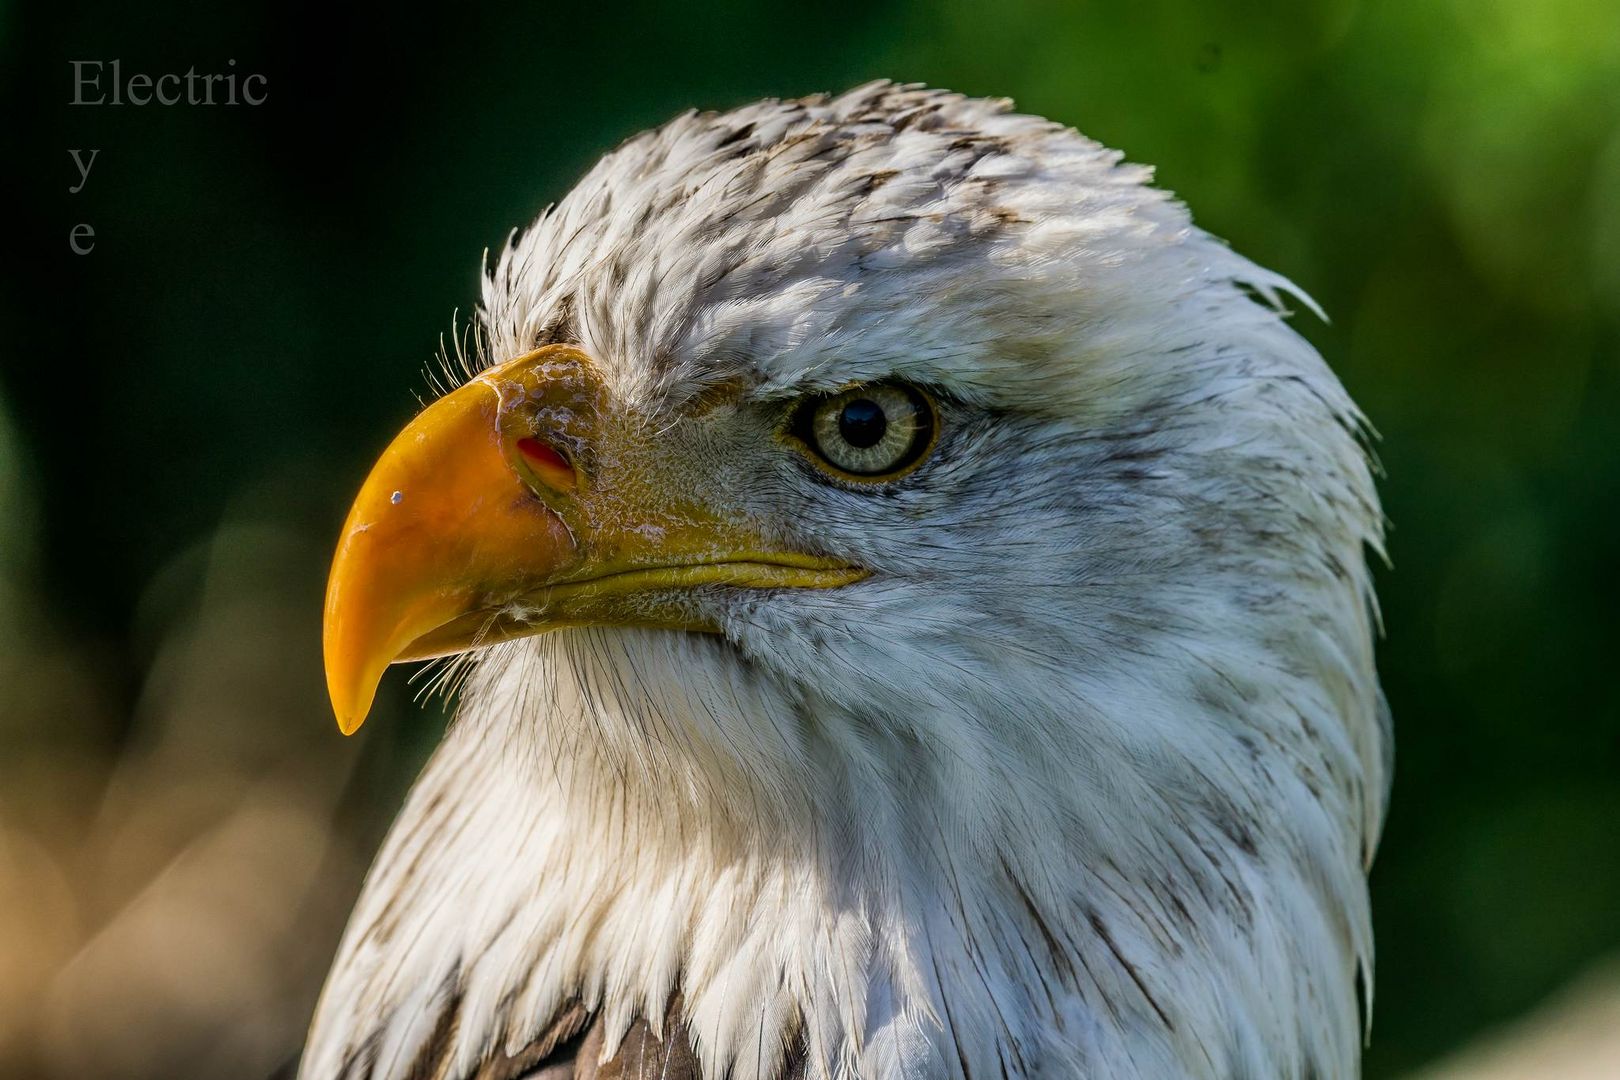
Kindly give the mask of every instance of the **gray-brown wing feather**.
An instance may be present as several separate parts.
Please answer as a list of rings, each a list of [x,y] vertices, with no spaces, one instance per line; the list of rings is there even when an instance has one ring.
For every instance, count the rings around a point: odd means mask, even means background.
[[[664,1038],[657,1037],[648,1021],[639,1017],[625,1035],[613,1057],[601,1063],[603,1023],[576,1004],[563,1011],[534,1042],[514,1055],[502,1054],[485,1061],[469,1080],[701,1080],[701,1071],[683,1016],[681,996],[677,995],[671,1000],[663,1022]],[[790,1048],[781,1075],[782,1080],[803,1080],[806,1056],[801,1046]]]

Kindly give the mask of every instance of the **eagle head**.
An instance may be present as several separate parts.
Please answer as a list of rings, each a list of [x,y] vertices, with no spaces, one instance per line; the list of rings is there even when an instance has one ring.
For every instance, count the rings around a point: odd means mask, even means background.
[[[614,150],[501,254],[486,277],[476,349],[463,383],[427,407],[387,449],[354,503],[331,573],[325,631],[329,685],[343,730],[358,726],[390,662],[453,655],[461,711],[379,855],[330,977],[303,1064],[305,1077],[584,1075],[643,1041],[695,1077],[1352,1077],[1362,1032],[1357,987],[1372,958],[1365,874],[1383,810],[1389,768],[1366,551],[1381,543],[1381,518],[1356,408],[1315,351],[1283,321],[1288,282],[1233,253],[1115,152],[1006,103],[878,82],[841,95],[685,115]]]

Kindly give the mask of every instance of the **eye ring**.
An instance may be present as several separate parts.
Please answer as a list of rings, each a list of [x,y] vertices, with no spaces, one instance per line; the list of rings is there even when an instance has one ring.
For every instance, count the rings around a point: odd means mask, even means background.
[[[816,466],[839,479],[863,483],[891,482],[914,470],[933,448],[939,427],[936,407],[930,397],[918,388],[898,381],[856,385],[835,393],[809,396],[794,409],[787,431]]]

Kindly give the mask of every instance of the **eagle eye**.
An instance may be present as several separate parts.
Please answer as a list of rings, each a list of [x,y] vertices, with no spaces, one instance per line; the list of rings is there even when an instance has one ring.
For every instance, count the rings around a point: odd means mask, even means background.
[[[895,480],[920,462],[933,445],[937,423],[933,402],[919,389],[900,383],[875,383],[853,387],[832,395],[819,395],[806,399],[795,411],[790,431],[820,467],[841,478],[868,481]]]

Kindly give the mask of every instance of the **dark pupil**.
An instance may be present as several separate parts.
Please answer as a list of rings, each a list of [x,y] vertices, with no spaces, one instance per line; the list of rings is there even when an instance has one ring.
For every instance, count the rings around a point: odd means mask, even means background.
[[[887,426],[886,416],[879,404],[867,399],[858,399],[845,405],[839,416],[839,431],[844,440],[856,448],[869,448],[876,445],[883,439]]]

